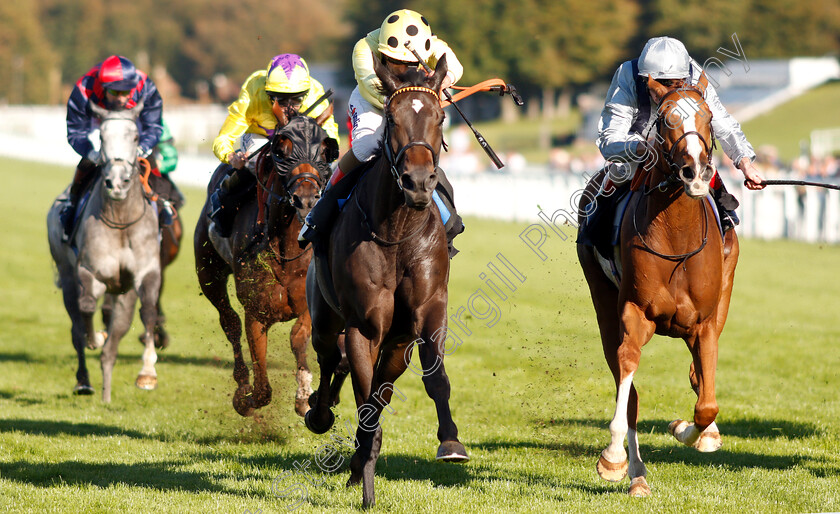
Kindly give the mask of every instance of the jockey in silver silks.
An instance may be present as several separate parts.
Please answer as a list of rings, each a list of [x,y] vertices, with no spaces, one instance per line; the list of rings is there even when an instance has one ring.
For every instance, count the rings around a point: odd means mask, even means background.
[[[614,74],[599,122],[596,144],[608,163],[609,179],[616,185],[624,184],[632,178],[639,164],[652,149],[652,142],[646,141],[645,136],[655,134],[655,130],[647,130],[655,121],[657,108],[651,105],[651,98],[647,86],[647,76],[669,87],[673,81],[682,80],[689,84],[697,84],[703,70],[689,55],[684,45],[679,40],[668,37],[656,37],[647,42],[639,58],[622,63]],[[764,188],[763,179],[753,165],[756,155],[738,123],[724,108],[712,84],[706,87],[704,97],[712,113],[712,128],[724,152],[743,173],[748,188],[755,190]],[[713,189],[713,195],[718,205],[724,230],[731,228],[740,222],[734,212],[739,203],[723,188],[723,183],[718,177],[715,181],[718,187]]]

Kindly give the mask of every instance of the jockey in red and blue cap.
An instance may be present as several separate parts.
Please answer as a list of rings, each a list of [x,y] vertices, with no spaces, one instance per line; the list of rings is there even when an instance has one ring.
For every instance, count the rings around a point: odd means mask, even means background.
[[[154,83],[146,74],[136,68],[130,60],[122,56],[112,55],[92,68],[76,82],[67,104],[67,138],[69,143],[82,158],[77,167],[69,197],[69,203],[62,211],[61,216],[67,238],[72,230],[73,216],[79,197],[94,176],[99,164],[99,154],[88,137],[99,124],[90,107],[91,102],[110,110],[130,109],[142,101],[143,107],[138,119],[139,137],[139,157],[148,157],[158,143],[163,131],[161,118],[162,112],[162,100]]]

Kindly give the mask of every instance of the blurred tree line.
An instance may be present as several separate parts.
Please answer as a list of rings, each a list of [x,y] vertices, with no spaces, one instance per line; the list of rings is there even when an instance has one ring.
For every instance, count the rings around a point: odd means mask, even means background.
[[[572,92],[596,81],[607,81],[619,62],[637,56],[648,37],[665,34],[680,38],[701,64],[721,47],[733,49],[731,35],[736,32],[748,58],[836,54],[840,51],[840,2],[836,0],[708,0],[699,3],[686,0],[506,0],[426,0],[363,2],[340,0],[225,1],[217,0],[5,0],[0,3],[0,103],[64,103],[71,85],[92,66],[111,53],[124,54],[155,79],[169,102],[181,98],[208,101],[221,97],[221,89],[235,92],[248,73],[265,66],[271,56],[283,52],[301,53],[310,63],[336,63],[351,81],[350,52],[356,40],[379,26],[387,13],[400,8],[416,9],[427,17],[435,33],[450,44],[466,68],[462,83],[470,84],[497,75],[517,85],[527,98],[541,98],[544,112],[565,108]]]

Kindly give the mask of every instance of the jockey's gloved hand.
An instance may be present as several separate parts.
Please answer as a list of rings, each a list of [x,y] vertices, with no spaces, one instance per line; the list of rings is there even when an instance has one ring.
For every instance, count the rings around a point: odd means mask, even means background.
[[[86,156],[86,158],[96,164],[99,164],[100,158],[100,152],[94,149],[93,148]]]
[[[141,147],[138,148],[138,151],[139,157],[143,158],[147,158],[152,153],[152,149],[148,149],[141,146]]]

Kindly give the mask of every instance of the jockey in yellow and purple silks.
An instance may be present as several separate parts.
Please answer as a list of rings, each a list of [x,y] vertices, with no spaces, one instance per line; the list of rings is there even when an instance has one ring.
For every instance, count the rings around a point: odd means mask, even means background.
[[[211,196],[211,219],[215,222],[217,231],[224,237],[230,236],[233,219],[245,192],[249,190],[255,179],[247,170],[248,160],[255,156],[253,152],[279,129],[286,125],[291,117],[307,110],[326,93],[320,82],[310,76],[308,67],[303,58],[294,54],[280,54],[271,59],[266,70],[258,70],[248,77],[242,87],[238,99],[229,106],[227,116],[213,144],[214,154],[224,163],[232,167],[231,173],[221,184],[220,189]],[[325,99],[306,114],[317,120],[331,138],[339,142],[338,127],[332,113],[333,105]]]
[[[384,95],[380,92],[381,82],[374,71],[374,59],[379,60],[393,72],[399,73],[410,67],[422,68],[416,57],[404,44],[408,40],[411,46],[433,70],[439,59],[445,55],[448,70],[441,87],[442,91],[451,86],[461,78],[464,69],[454,53],[444,41],[434,36],[425,17],[414,11],[402,9],[388,15],[380,27],[359,40],[354,47],[352,60],[357,86],[352,92],[348,102],[348,113],[351,123],[351,149],[341,157],[332,176],[327,190],[308,216],[299,238],[302,245],[327,235],[337,211],[337,200],[346,197],[360,176],[356,171],[378,154],[384,131],[383,115]],[[460,216],[455,212],[452,188],[444,174],[440,169],[438,186],[435,197],[444,219],[451,256],[457,252],[451,245],[452,238],[464,230]]]

